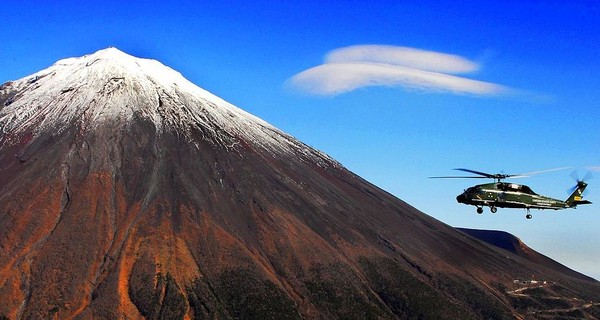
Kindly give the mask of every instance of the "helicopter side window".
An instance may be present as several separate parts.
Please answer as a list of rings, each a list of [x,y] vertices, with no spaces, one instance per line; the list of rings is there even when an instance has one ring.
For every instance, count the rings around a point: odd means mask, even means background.
[[[527,186],[523,186],[525,185],[521,186],[521,190],[524,194],[525,193],[533,195],[537,195],[536,194],[532,189]]]

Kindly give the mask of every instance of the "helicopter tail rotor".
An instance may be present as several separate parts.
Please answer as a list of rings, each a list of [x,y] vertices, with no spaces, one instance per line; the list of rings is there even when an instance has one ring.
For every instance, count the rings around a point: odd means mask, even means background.
[[[584,192],[588,184],[584,181],[591,179],[593,177],[591,172],[586,173],[583,179],[579,179],[579,177],[576,171],[571,172],[571,177],[576,180],[576,185],[569,190],[570,195],[568,199],[564,202],[567,207],[575,207],[582,204],[591,204],[591,202],[583,199]]]
[[[568,190],[568,194],[573,194],[581,185],[585,185],[588,186],[586,182],[592,179],[593,175],[591,171],[588,171],[582,179],[579,178],[579,173],[575,170],[571,172],[570,176],[576,183],[576,185],[575,185],[569,189]],[[582,192],[582,196],[586,194],[588,192]]]
[[[593,175],[591,171],[587,171],[585,175],[582,179],[580,179],[577,170],[573,170],[570,175],[574,180],[578,182],[581,181],[588,181],[592,179],[593,177]]]

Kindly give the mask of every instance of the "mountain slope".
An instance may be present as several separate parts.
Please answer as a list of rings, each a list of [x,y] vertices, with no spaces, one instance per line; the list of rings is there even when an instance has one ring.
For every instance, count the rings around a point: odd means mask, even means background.
[[[536,264],[556,271],[565,274],[567,274],[575,278],[579,278],[583,280],[594,280],[571,269],[530,248],[517,237],[509,233],[503,231],[489,230],[482,230],[462,228],[455,228],[458,230],[485,242],[508,251],[526,259]]]
[[[112,47],[83,57],[62,60],[47,69],[0,87],[0,301],[0,315],[12,318],[200,319],[207,318],[280,319],[509,318],[524,312],[514,306],[507,290],[513,280],[534,276],[563,284],[567,292],[580,298],[600,300],[598,282],[572,277],[553,270],[538,270],[535,263],[502,253],[424,214],[345,169],[333,159],[196,86],[157,61],[135,58]]]

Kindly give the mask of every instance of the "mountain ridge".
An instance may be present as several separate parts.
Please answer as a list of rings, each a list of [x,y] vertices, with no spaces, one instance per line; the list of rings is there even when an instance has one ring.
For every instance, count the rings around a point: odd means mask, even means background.
[[[504,231],[496,230],[486,230],[463,228],[455,228],[458,230],[492,245],[508,251],[537,264],[584,280],[590,280],[594,281],[595,279],[580,273],[540,253],[523,243],[521,239],[514,235]]]

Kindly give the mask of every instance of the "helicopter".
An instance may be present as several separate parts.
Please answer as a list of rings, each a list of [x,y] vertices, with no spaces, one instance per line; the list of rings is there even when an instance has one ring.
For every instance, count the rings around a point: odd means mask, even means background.
[[[568,169],[566,168],[560,168],[520,174],[493,174],[462,168],[455,169],[456,170],[474,174],[477,176],[449,176],[429,177],[434,179],[441,178],[485,178],[494,179],[494,183],[482,184],[467,188],[464,192],[456,197],[457,202],[468,205],[476,206],[477,214],[483,214],[483,206],[489,206],[491,213],[496,213],[498,208],[523,208],[527,210],[526,219],[532,219],[530,209],[548,209],[559,210],[569,208],[575,208],[579,205],[588,204],[592,202],[582,199],[583,193],[588,184],[584,181],[591,176],[589,172],[587,177],[581,180],[576,178],[577,184],[574,186],[570,196],[564,201],[537,194],[531,188],[525,185],[506,182],[501,181],[508,178],[521,178],[536,174],[547,172]]]

